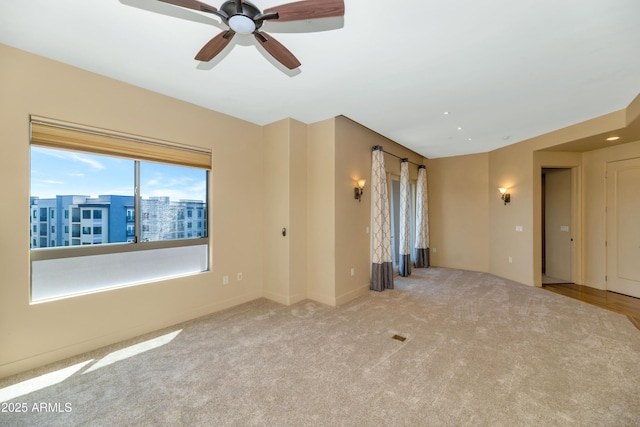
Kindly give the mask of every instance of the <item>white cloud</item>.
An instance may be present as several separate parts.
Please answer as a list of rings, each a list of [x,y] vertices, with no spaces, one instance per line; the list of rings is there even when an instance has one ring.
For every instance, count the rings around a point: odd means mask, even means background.
[[[75,153],[71,153],[71,154],[70,158],[76,161],[84,163],[97,170],[103,170],[106,168],[103,164],[96,160],[82,156],[82,155]]]

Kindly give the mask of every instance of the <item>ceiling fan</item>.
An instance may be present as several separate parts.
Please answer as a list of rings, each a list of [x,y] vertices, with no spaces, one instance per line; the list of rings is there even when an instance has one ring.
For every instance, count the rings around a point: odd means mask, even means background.
[[[221,32],[204,45],[194,59],[201,61],[210,61],[226,47],[236,33],[241,34],[253,34],[262,47],[278,61],[289,69],[295,69],[301,65],[297,58],[287,49],[267,33],[259,31],[265,20],[276,20],[280,22],[304,20],[344,16],[344,0],[304,0],[268,8],[262,12],[250,2],[245,0],[226,0],[219,9],[196,0],[157,0],[166,3],[216,15],[230,28]]]

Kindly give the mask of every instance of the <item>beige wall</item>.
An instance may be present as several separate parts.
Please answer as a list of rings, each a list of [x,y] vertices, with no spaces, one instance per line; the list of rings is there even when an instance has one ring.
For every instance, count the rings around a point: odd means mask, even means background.
[[[368,291],[370,283],[370,208],[371,154],[373,145],[381,145],[389,154],[385,154],[385,168],[389,174],[400,175],[400,160],[392,155],[404,157],[417,164],[423,164],[423,157],[400,145],[344,117],[336,117],[335,122],[335,227],[336,248],[335,271],[336,304],[340,304]],[[362,178],[367,179],[361,203],[354,198],[354,190],[357,180]],[[410,165],[411,178],[415,180],[417,176],[417,166]],[[355,273],[351,275],[352,268]]]
[[[493,198],[489,201],[488,188],[488,153],[435,159],[430,159],[427,163],[430,233],[430,261],[433,266],[464,269],[487,272],[489,268],[489,254],[488,250],[489,232],[488,206],[490,202],[496,203],[498,192],[492,193]]]
[[[491,273],[529,285],[541,286],[541,193],[540,176],[542,167],[564,167],[579,168],[581,163],[581,144],[593,145],[595,140],[599,146],[609,133],[626,128],[626,110],[621,110],[490,152],[489,180],[490,194],[500,186],[511,186],[512,201],[508,209],[496,203],[490,203],[489,218],[490,241],[489,248]],[[571,149],[572,153],[564,153],[560,151],[539,151],[543,150],[554,150],[565,146]],[[583,181],[580,195],[591,191]],[[591,244],[584,239],[578,246],[584,248]],[[523,232],[515,232],[515,225],[523,226]],[[581,259],[582,266],[586,264],[586,259]],[[512,263],[508,263],[508,257],[512,257]]]
[[[369,184],[360,203],[353,199],[354,180],[363,177],[370,181],[371,146],[375,145],[415,163],[428,163],[421,156],[341,116],[309,125],[288,119],[263,127],[0,45],[0,134],[3,140],[0,161],[0,182],[4,183],[0,247],[0,267],[3,272],[0,290],[0,377],[263,296],[288,304],[307,297],[330,305],[340,304],[367,291],[369,282]],[[211,271],[202,274],[34,305],[29,304],[29,241],[24,236],[29,227],[29,119],[30,114],[208,148],[213,151],[210,200]],[[581,247],[580,270],[586,285],[604,287],[604,173],[606,162],[640,156],[640,141],[581,153],[575,142],[629,126],[630,116],[640,111],[638,98],[632,107],[491,152],[428,161],[429,203],[432,265],[483,271],[531,285],[539,285],[541,249],[540,176],[542,167],[572,167],[579,178]],[[399,174],[399,159],[386,154],[385,161],[389,174]],[[504,207],[496,188],[509,186],[512,202]],[[570,152],[547,151],[565,145]],[[281,237],[281,227],[288,227],[287,238]],[[416,167],[410,167],[411,179],[416,179]],[[230,284],[222,285],[224,275],[229,276]]]
[[[307,273],[308,265],[307,261],[308,229],[307,225],[308,213],[307,163],[308,131],[305,124],[289,119],[290,132],[289,145],[290,170],[289,174],[290,190],[290,220],[288,236],[290,240],[290,296],[289,302],[294,303],[307,298]]]
[[[210,187],[211,219],[210,223],[211,271],[203,274],[34,305],[29,304],[29,243],[23,232],[29,229],[28,219],[19,208],[3,210],[3,236],[0,257],[5,274],[0,292],[0,377],[264,296],[287,305],[308,298],[332,305],[343,303],[367,291],[369,283],[369,192],[360,204],[353,199],[354,179],[370,175],[371,145],[382,144],[393,152],[422,162],[422,157],[343,117],[308,125],[287,119],[262,127],[1,45],[0,56],[9,67],[2,68],[3,96],[0,106],[3,139],[2,174],[6,196],[7,206],[29,206],[29,114],[35,115],[212,149],[213,159]],[[229,284],[223,285],[223,276],[228,276]],[[287,228],[286,238],[280,233],[283,227]]]
[[[528,285],[541,285],[541,174],[543,167],[559,167],[572,168],[573,190],[577,197],[573,209],[574,228],[578,229],[574,237],[575,256],[572,260],[572,273],[575,282],[604,289],[605,262],[604,255],[604,172],[607,161],[640,156],[639,143],[626,143],[608,148],[586,149],[582,147],[601,146],[605,137],[612,133],[634,135],[638,123],[629,121],[628,116],[638,111],[639,97],[628,109],[615,112],[487,153],[428,160],[431,265],[484,271]],[[504,206],[497,189],[508,186],[511,196],[511,203]],[[478,206],[478,216],[473,216],[474,206]],[[516,226],[522,227],[522,231],[516,231]],[[478,230],[472,234],[468,229]],[[472,245],[465,244],[471,239]]]
[[[308,240],[307,251],[307,293],[309,298],[330,305],[335,305],[335,260],[336,254],[335,219],[335,119],[329,119],[309,126],[307,154],[307,199],[308,203],[307,236]]]
[[[414,162],[424,162],[421,156],[344,117],[337,117],[307,126],[290,118],[265,126],[264,206],[265,218],[265,275],[264,296],[288,305],[306,297],[331,305],[342,304],[368,291],[370,282],[370,195],[366,185],[362,201],[355,200],[353,194],[356,180],[363,178],[370,182],[371,166],[371,148],[375,145],[383,145],[387,151],[401,157],[408,157]],[[399,159],[389,154],[384,157],[389,174],[399,173]],[[285,239],[279,232],[284,225],[290,230]],[[417,166],[412,165],[412,178],[417,177]],[[306,234],[300,233],[302,226],[306,227]]]
[[[370,224],[370,209],[371,199],[368,185],[371,179],[371,147],[379,142],[380,137],[367,129],[342,117],[338,117],[335,124],[336,139],[335,158],[335,206],[336,268],[335,272],[336,294],[336,303],[338,304],[368,291],[370,282],[369,230]],[[361,202],[353,198],[357,179],[367,179]],[[353,268],[354,276],[350,275]]]
[[[292,304],[307,298],[307,199],[307,126],[292,119],[285,119],[264,127],[264,175],[262,183],[263,187],[264,215],[264,235],[263,239],[264,255],[264,293],[265,297],[283,304]],[[286,229],[286,236],[282,235],[282,228]]]
[[[0,377],[79,353],[260,297],[263,283],[262,216],[263,202],[261,181],[263,174],[262,128],[215,112],[4,46],[0,44],[0,136],[1,140],[0,179],[2,183],[3,205],[0,228]],[[210,226],[211,270],[203,274],[33,305],[29,305],[29,239],[25,238],[29,225],[27,213],[30,193],[29,138],[29,114],[47,117],[212,149],[213,156],[210,189]],[[222,285],[222,275],[230,275],[230,285]],[[242,282],[235,281],[237,271],[244,273]]]
[[[489,152],[489,231],[490,235],[489,248],[491,273],[525,284],[533,284],[532,266],[533,262],[533,205],[532,198],[533,170],[532,153],[530,148],[523,144],[516,144],[502,149]],[[505,206],[501,199],[498,191],[499,187],[507,187],[511,196],[511,202]],[[522,231],[516,231],[516,227],[522,227]]]
[[[282,120],[264,127],[263,156],[263,164],[264,177],[261,181],[263,187],[264,233],[262,241],[264,248],[264,296],[275,301],[285,304],[289,302],[290,290],[290,188],[289,165],[290,161],[289,148],[289,120]],[[282,236],[281,230],[284,226],[289,232],[287,236]]]

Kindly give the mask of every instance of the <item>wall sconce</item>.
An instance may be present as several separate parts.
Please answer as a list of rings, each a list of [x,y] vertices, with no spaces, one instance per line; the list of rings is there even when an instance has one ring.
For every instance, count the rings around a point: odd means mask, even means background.
[[[361,179],[357,181],[357,185],[354,189],[354,196],[360,203],[363,192],[363,189],[365,185],[366,181],[365,179]]]
[[[508,203],[510,203],[510,193],[507,193],[508,189],[506,188],[499,188],[498,190],[501,194],[501,200],[503,200],[505,205]]]

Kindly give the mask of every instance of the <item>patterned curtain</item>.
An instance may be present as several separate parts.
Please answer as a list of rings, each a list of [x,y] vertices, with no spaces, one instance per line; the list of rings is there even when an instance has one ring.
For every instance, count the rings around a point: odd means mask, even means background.
[[[372,257],[371,284],[370,289],[377,291],[382,291],[385,289],[393,289],[393,273],[391,243],[391,228],[389,204],[387,189],[386,173],[384,163],[384,154],[382,146],[374,146],[372,150],[371,202],[371,235]]]
[[[424,268],[429,267],[429,235],[428,212],[428,202],[426,166],[420,164],[418,171],[418,176],[416,193],[416,225],[415,248],[415,268]]]
[[[399,252],[400,256],[399,263],[399,275],[405,277],[411,275],[411,259],[410,236],[410,202],[409,179],[409,162],[406,158],[401,160],[400,190],[399,213]]]

